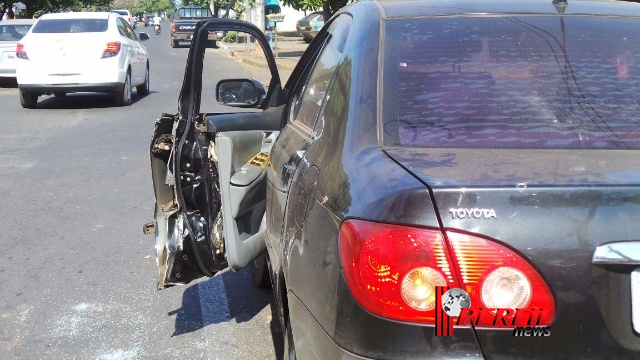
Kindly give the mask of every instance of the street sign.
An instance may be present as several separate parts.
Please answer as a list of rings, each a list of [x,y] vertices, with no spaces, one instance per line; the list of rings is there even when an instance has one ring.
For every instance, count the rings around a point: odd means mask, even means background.
[[[267,15],[267,17],[268,21],[273,22],[283,22],[284,20],[284,14],[279,13],[277,14],[271,14]]]

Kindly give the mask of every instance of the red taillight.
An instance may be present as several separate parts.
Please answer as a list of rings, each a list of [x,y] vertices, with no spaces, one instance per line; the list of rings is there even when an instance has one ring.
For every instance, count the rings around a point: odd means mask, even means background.
[[[377,223],[360,220],[346,220],[340,230],[340,255],[346,282],[356,301],[367,310],[377,315],[392,319],[430,324],[435,324],[435,285],[462,288],[470,294],[472,308],[538,308],[545,309],[543,320],[549,321],[554,313],[554,301],[548,286],[537,272],[528,262],[508,248],[490,240],[453,231],[447,231],[447,241],[439,229],[428,229]]]
[[[551,320],[555,311],[555,303],[550,290],[542,276],[527,261],[510,249],[496,242],[484,238],[449,230],[447,234],[448,241],[452,246],[463,288],[470,296],[473,307],[492,308],[511,308],[544,309],[542,321],[547,322]]]
[[[111,42],[107,43],[103,52],[102,58],[107,58],[115,56],[120,52],[121,47],[121,43],[119,42]]]
[[[312,26],[308,25],[306,27],[305,25],[305,30],[309,31],[312,30]]]
[[[176,30],[176,28],[175,23],[171,23],[171,32],[175,32]]]
[[[24,45],[20,43],[18,43],[16,47],[16,56],[21,59],[25,59],[27,60],[29,59],[26,52],[24,48]]]
[[[435,286],[447,286],[458,287],[451,272],[450,263],[441,232],[437,230],[415,228],[356,220],[348,220],[342,226],[340,232],[340,250],[342,265],[347,283],[356,300],[366,309],[375,314],[394,319],[420,322],[433,323],[435,318]],[[416,296],[403,296],[403,286],[410,285],[414,285],[414,293],[421,298],[422,307],[410,298]]]

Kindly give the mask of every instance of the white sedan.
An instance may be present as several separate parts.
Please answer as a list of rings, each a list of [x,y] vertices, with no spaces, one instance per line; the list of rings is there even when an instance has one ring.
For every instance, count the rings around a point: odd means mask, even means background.
[[[16,75],[20,96],[21,105],[26,108],[36,108],[38,96],[45,94],[61,96],[74,92],[105,92],[114,94],[117,106],[126,106],[131,104],[133,86],[139,95],[146,95],[149,91],[149,62],[147,50],[139,41],[148,39],[148,35],[142,32],[139,39],[126,20],[117,13],[103,12],[45,14],[40,17],[24,38],[16,46]]]
[[[4,20],[0,21],[0,77],[16,77],[16,56],[15,52],[17,44],[28,31],[35,21],[32,19],[13,19],[9,20]]]

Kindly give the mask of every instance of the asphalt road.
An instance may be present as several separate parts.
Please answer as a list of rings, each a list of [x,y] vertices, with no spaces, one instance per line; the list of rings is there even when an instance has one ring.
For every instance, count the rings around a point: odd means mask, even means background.
[[[142,235],[142,224],[152,220],[154,202],[149,168],[148,149],[155,121],[163,112],[176,113],[188,47],[172,49],[169,45],[168,22],[164,22],[165,32],[154,36],[151,27],[137,30],[149,32],[151,38],[144,42],[151,59],[151,93],[144,97],[134,96],[134,105],[116,108],[111,97],[101,94],[71,94],[63,98],[41,97],[36,110],[21,109],[15,83],[2,81],[0,88],[0,250],[0,359],[266,359],[281,358],[282,338],[270,290],[252,287],[248,269],[156,292],[156,268],[153,236]],[[210,74],[247,75],[247,69],[220,53],[207,58]]]

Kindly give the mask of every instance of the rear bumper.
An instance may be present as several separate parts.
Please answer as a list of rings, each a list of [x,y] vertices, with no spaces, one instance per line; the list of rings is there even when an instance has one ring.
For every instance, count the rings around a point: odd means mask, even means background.
[[[193,35],[192,33],[174,33],[170,36],[172,36],[172,40],[178,41],[182,41],[184,42],[189,41],[189,43],[192,39]]]
[[[435,327],[397,322],[375,316],[362,309],[352,297],[343,281],[340,281],[340,289],[335,300],[337,300],[336,314],[327,317],[333,320],[322,319],[324,327],[293,292],[288,293],[288,303],[293,335],[298,358],[355,359],[458,359],[462,358],[484,360],[484,356],[471,328],[465,327],[456,327],[453,336],[435,336]]]
[[[172,33],[171,36],[172,36],[172,40],[176,41],[189,42],[191,41],[193,37],[193,33]],[[209,40],[218,40],[218,36],[215,34],[209,34],[208,39]]]
[[[16,77],[16,65],[14,61],[3,61],[0,57],[0,77]],[[0,56],[2,56],[2,52],[0,52]]]
[[[0,65],[0,77],[16,77],[16,74],[15,67],[11,68]]]
[[[19,84],[18,86],[19,90],[26,92],[40,93],[63,92],[71,93],[72,92],[112,92],[121,91],[124,85],[118,82],[111,82],[107,83],[87,83],[83,84],[79,83],[73,84],[36,84],[38,85],[30,84]]]
[[[292,324],[292,331],[296,348],[296,354],[298,358],[311,358],[342,359],[346,360],[357,359],[371,359],[352,354],[336,344],[326,332],[321,327],[309,313],[296,296],[289,294],[289,309],[290,313],[294,319],[301,320]],[[306,341],[309,339],[314,339],[311,341]]]
[[[19,88],[23,89],[44,90],[65,88],[71,92],[75,87],[80,91],[115,91],[121,89],[125,81],[129,66],[122,50],[120,55],[98,61],[84,62],[78,60],[71,62],[56,61],[47,63],[44,59],[32,60],[18,60],[16,64],[16,76]]]

